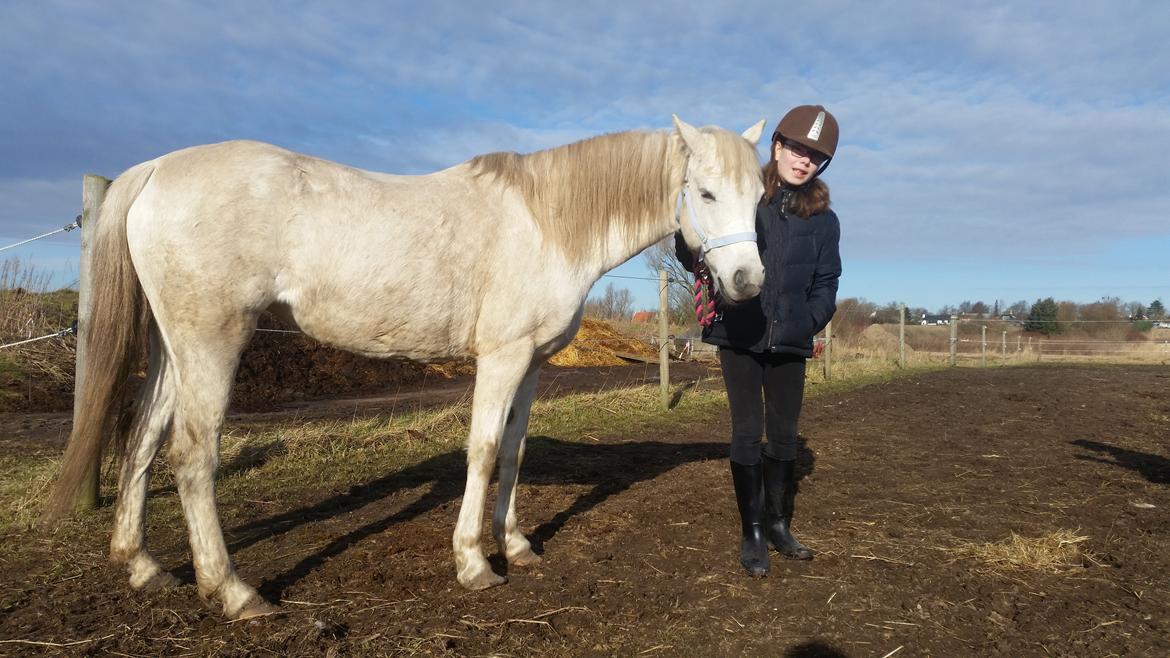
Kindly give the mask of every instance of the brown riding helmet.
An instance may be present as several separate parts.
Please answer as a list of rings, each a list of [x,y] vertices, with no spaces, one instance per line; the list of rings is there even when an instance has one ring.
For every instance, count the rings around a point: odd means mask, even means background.
[[[802,105],[792,109],[779,121],[772,138],[773,142],[782,138],[802,145],[832,158],[838,143],[839,131],[837,119],[821,105]]]

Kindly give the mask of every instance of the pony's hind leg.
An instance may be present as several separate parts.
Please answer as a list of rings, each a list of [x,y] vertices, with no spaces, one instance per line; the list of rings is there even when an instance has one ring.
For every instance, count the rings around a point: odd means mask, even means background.
[[[497,546],[509,563],[519,566],[529,566],[540,562],[540,556],[533,552],[529,540],[519,531],[515,502],[519,470],[523,460],[529,418],[540,369],[538,365],[532,367],[526,375],[515,395],[505,427],[499,454],[499,489],[492,527]]]
[[[476,590],[504,583],[505,579],[494,573],[484,556],[481,546],[481,535],[486,494],[508,412],[517,390],[531,363],[533,348],[530,340],[511,343],[479,357],[467,451],[468,468],[465,491],[453,537],[453,544],[458,580],[465,588]]]
[[[215,478],[218,465],[220,435],[239,356],[254,326],[254,319],[240,318],[241,324],[220,324],[211,332],[182,332],[189,335],[173,337],[171,354],[175,361],[176,397],[174,426],[168,455],[171,462],[187,525],[199,592],[205,600],[220,599],[224,614],[233,620],[275,612],[275,608],[263,601],[255,590],[240,579],[228,554],[215,502]]]
[[[130,585],[135,589],[153,590],[176,584],[177,580],[163,570],[161,566],[147,551],[145,543],[145,503],[153,461],[170,428],[174,410],[174,383],[157,329],[151,330],[150,364],[148,374],[137,403],[137,417],[128,442],[121,469],[119,494],[111,543],[111,561],[117,564],[124,564],[128,567]]]

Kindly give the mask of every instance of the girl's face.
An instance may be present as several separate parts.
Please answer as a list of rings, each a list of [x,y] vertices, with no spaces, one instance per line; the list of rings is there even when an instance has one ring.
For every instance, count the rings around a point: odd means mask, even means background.
[[[825,155],[794,142],[783,140],[777,140],[773,145],[773,156],[777,164],[779,175],[784,182],[793,186],[800,186],[811,180],[819,168],[827,159]]]

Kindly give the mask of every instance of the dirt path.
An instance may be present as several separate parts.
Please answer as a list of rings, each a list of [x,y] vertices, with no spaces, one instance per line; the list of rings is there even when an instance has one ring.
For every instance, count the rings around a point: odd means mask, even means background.
[[[197,600],[192,583],[162,594],[130,595],[120,572],[102,566],[102,542],[85,547],[70,573],[48,573],[40,564],[5,565],[0,582],[0,639],[97,639],[66,651],[97,654],[299,655],[619,655],[948,656],[1170,656],[1170,444],[1170,373],[1163,367],[1055,367],[934,371],[809,400],[801,432],[808,443],[799,463],[805,475],[794,529],[818,554],[808,563],[774,561],[770,578],[749,581],[737,566],[737,519],[729,483],[722,419],[669,436],[604,436],[588,445],[546,436],[531,437],[520,492],[522,521],[546,559],[535,568],[510,570],[506,586],[471,594],[455,585],[450,558],[450,535],[461,492],[463,456],[455,452],[341,493],[306,489],[310,505],[249,511],[238,501],[224,501],[225,508],[252,520],[226,529],[243,576],[288,612],[280,617],[229,625]],[[1072,567],[1015,568],[974,558],[974,549],[1053,535],[1069,531]],[[171,568],[185,563],[182,529],[152,528],[161,559]],[[32,645],[0,644],[0,654],[58,651]],[[59,555],[71,546],[46,541],[45,555]]]

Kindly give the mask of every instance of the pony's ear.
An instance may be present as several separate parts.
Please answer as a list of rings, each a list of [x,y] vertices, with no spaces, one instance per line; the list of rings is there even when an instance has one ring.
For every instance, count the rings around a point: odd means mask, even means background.
[[[754,146],[758,144],[761,135],[767,119],[761,119],[761,120],[743,132],[741,136],[748,141]]]
[[[678,132],[684,143],[691,152],[695,152],[702,143],[700,132],[694,127],[682,120],[676,115],[672,114],[673,123],[677,132]]]

